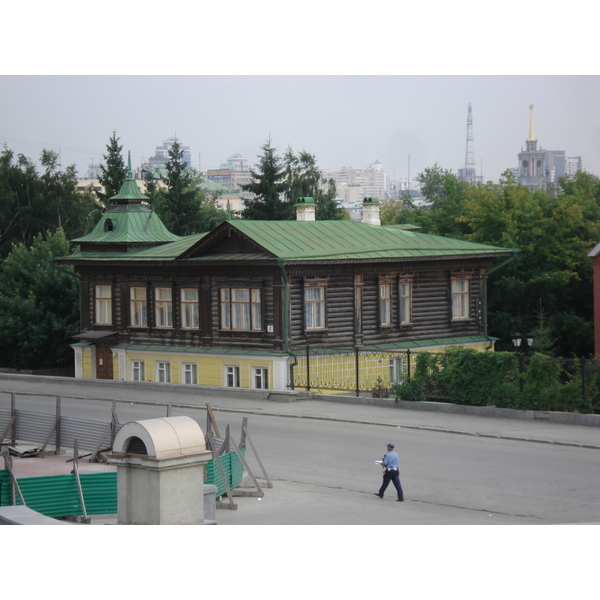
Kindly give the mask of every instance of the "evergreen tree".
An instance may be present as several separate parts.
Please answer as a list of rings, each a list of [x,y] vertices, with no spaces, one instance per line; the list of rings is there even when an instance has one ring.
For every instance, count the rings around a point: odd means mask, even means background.
[[[117,144],[120,138],[116,137],[116,131],[114,131],[107,145],[107,154],[103,156],[106,166],[100,164],[101,174],[98,178],[99,183],[104,187],[104,192],[97,192],[98,198],[103,204],[107,205],[110,198],[118,193],[126,177],[127,172],[127,168],[121,153],[122,151],[122,145]]]
[[[295,201],[280,198],[286,190],[285,173],[281,160],[276,153],[276,149],[271,146],[270,137],[262,147],[263,154],[259,158],[258,171],[251,170],[252,182],[242,186],[242,190],[251,192],[255,196],[252,200],[246,201],[246,205],[241,217],[254,220],[288,220],[293,218],[294,212],[293,205]]]
[[[79,280],[73,273],[73,267],[55,267],[51,258],[69,255],[69,242],[61,229],[54,233],[38,234],[29,248],[22,243],[15,244],[12,250],[3,262],[0,271],[0,329],[4,340],[0,347],[0,365],[18,369],[27,369],[56,364],[61,361],[71,359],[72,351],[69,345],[73,337],[79,330]]]
[[[188,167],[183,161],[184,152],[176,139],[169,151],[169,159],[166,165],[166,173],[162,180],[166,187],[162,189],[156,189],[151,197],[155,204],[155,210],[169,231],[182,236],[190,235],[208,231],[221,221],[226,218],[226,214],[217,208],[214,201],[207,200],[204,192],[201,188],[202,178],[200,174]]]

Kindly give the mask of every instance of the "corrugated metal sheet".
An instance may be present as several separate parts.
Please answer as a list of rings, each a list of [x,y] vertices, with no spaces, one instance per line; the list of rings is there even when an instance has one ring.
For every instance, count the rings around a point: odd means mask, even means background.
[[[241,483],[243,476],[243,465],[236,453],[232,451],[220,457],[227,483],[230,489],[234,489]],[[205,483],[217,486],[216,497],[226,495],[226,487],[217,464],[217,460],[211,460],[206,467],[207,477]],[[245,457],[245,447],[240,450]]]
[[[42,445],[47,439],[55,424],[56,420],[55,415],[43,414],[17,410],[16,413],[16,438],[20,440],[25,440],[29,443]],[[50,445],[55,443],[55,433],[53,433],[49,441]]]
[[[38,477],[18,478],[18,484],[27,506],[40,513],[53,518],[60,518],[83,514],[76,479],[74,474]],[[81,474],[80,478],[84,499],[87,514],[117,514],[117,472],[106,472],[104,473]],[[2,506],[10,505],[10,483],[8,471],[0,471],[0,502]],[[16,494],[17,504],[21,505],[20,498]]]
[[[75,439],[78,439],[78,446],[80,450],[94,450],[98,447],[103,448],[110,446],[110,428],[109,423],[91,421],[76,419],[69,417],[61,417],[61,425],[60,438],[62,447],[73,448]]]

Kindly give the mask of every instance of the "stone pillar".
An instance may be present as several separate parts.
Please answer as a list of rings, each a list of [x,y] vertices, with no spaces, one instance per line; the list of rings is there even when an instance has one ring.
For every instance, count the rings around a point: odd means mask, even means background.
[[[163,524],[176,525],[202,524],[206,522],[205,513],[204,471],[206,463],[212,459],[212,453],[206,450],[203,432],[195,421],[189,417],[170,417],[132,422],[125,425],[119,430],[113,445],[113,451],[108,457],[110,463],[117,465],[118,509],[118,523],[153,525]]]

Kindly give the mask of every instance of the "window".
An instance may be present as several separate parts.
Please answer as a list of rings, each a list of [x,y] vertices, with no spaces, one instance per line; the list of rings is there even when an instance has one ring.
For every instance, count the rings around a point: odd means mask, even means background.
[[[147,299],[146,297],[147,291],[145,287],[130,287],[130,318],[132,326],[139,326],[143,327],[147,326]]]
[[[182,365],[183,369],[183,383],[188,384],[193,384],[193,385],[197,384],[197,365],[194,363],[185,363]]]
[[[452,319],[465,319],[469,318],[469,279],[454,279],[452,282]]]
[[[400,282],[399,290],[400,298],[400,320],[401,324],[410,323],[412,320],[412,282]]]
[[[157,370],[156,379],[158,382],[169,383],[171,379],[170,374],[170,362],[162,362],[158,361],[157,364]]]
[[[221,328],[235,330],[249,330],[260,331],[262,327],[261,298],[261,289],[239,288],[221,288]]]
[[[269,384],[268,383],[268,368],[253,368],[254,388],[257,389],[268,389]]]
[[[183,288],[181,291],[181,327],[185,329],[199,328],[199,315],[198,290],[191,288]]]
[[[240,371],[239,366],[234,366],[228,365],[225,369],[225,385],[228,387],[240,387]]]
[[[396,357],[390,358],[390,363],[389,367],[390,375],[390,384],[400,383],[404,380],[405,366],[405,357]]]
[[[379,302],[380,324],[382,326],[391,326],[392,323],[391,318],[391,283],[388,282],[379,284]]]
[[[155,288],[155,325],[158,327],[173,327],[173,322],[172,297],[172,292],[171,288]]]
[[[310,286],[305,288],[305,323],[306,329],[321,329],[325,328],[325,287],[321,286],[317,287]]]
[[[134,360],[131,362],[132,376],[132,381],[145,381],[144,368],[144,361]]]
[[[96,324],[112,324],[112,287],[109,285],[95,285],[95,320]]]

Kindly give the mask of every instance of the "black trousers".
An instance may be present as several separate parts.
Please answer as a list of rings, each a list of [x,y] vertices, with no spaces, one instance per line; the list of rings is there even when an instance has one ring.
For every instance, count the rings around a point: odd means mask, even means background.
[[[399,470],[387,470],[387,468],[384,472],[382,485],[379,491],[379,496],[382,497],[390,482],[392,482],[397,491],[398,495],[398,500],[404,500],[403,491],[400,481]]]

